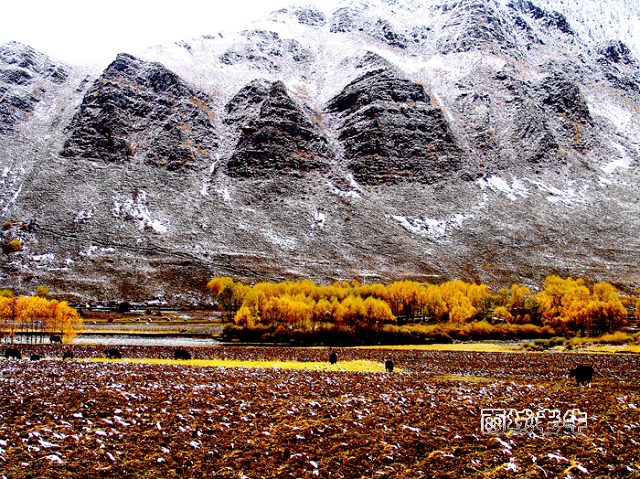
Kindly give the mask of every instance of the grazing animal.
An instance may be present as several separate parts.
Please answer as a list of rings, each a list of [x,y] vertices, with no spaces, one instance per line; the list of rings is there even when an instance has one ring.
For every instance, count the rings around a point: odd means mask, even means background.
[[[191,358],[191,354],[187,351],[183,349],[177,349],[174,354],[174,359],[179,360],[190,360]]]
[[[337,363],[337,355],[335,352],[331,352],[329,355],[329,361],[332,365]]]
[[[569,370],[569,377],[576,377],[576,385],[591,383],[594,371],[592,366],[578,365],[574,368]]]
[[[72,360],[74,357],[73,352],[69,351],[65,351],[63,354],[62,359],[64,360],[68,360],[66,359]]]
[[[104,351],[108,359],[121,359],[122,357],[121,353],[118,349],[114,348],[111,348]]]
[[[386,372],[393,372],[394,368],[394,363],[393,361],[389,359],[385,359],[384,364],[385,362],[385,368]]]
[[[6,359],[11,359],[9,358],[18,359],[23,359],[19,350],[15,348],[7,348],[4,355]]]
[[[39,360],[42,358],[37,354],[31,354],[30,356],[30,360],[35,361]]]
[[[50,339],[50,343],[62,343],[62,337],[59,335],[51,335],[49,339]]]

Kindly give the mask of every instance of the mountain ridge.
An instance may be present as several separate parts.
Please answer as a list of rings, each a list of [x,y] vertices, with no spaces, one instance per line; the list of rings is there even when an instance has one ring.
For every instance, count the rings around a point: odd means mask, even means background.
[[[0,111],[13,129],[0,133],[0,205],[5,223],[2,241],[21,240],[23,250],[2,255],[2,282],[19,289],[42,283],[78,301],[141,300],[203,302],[207,276],[230,274],[245,280],[309,277],[320,280],[411,277],[434,281],[456,277],[499,285],[536,284],[546,274],[556,273],[606,279],[629,288],[640,284],[637,268],[639,195],[636,169],[640,155],[640,66],[631,49],[618,39],[604,39],[595,46],[569,18],[548,8],[549,1],[347,1],[333,11],[301,6],[280,9],[248,31],[207,36],[152,49],[142,56],[121,54],[98,76],[38,56],[43,68],[28,70],[41,89],[23,110],[0,100]],[[7,44],[0,49],[0,87],[12,97],[23,95],[25,76],[12,73],[28,47]]]

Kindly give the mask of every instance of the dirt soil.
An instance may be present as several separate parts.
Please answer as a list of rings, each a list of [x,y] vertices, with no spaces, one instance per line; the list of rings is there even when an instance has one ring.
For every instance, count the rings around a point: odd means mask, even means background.
[[[337,349],[338,360],[391,358],[404,372],[372,373],[233,368],[143,364],[49,360],[0,360],[0,478],[185,478],[189,477],[261,478],[268,477],[315,478],[519,477],[536,478],[567,477],[640,477],[640,357],[631,355],[590,355],[539,353],[478,353],[450,351],[384,351],[372,349]],[[565,428],[556,434],[545,434],[537,428],[527,433],[482,434],[481,425],[482,408],[581,411],[587,414],[587,428],[579,433]],[[326,360],[326,348],[226,347],[189,348],[195,358]],[[577,363],[592,364],[596,372],[592,387],[577,387],[566,371]],[[172,357],[174,348],[167,347],[121,346],[123,357]],[[37,352],[46,357],[61,357],[62,346],[22,346],[22,355]],[[73,346],[76,358],[101,357],[105,348]]]

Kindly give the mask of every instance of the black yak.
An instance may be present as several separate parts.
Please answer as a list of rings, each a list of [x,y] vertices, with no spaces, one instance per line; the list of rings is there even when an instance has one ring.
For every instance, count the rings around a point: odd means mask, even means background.
[[[7,348],[4,355],[6,359],[11,359],[9,358],[18,359],[22,359],[21,353],[18,349],[10,347],[11,348]]]
[[[393,361],[389,359],[385,359],[384,364],[385,362],[385,368],[386,372],[393,372],[394,368],[394,363]]]
[[[62,343],[62,337],[59,335],[51,335],[49,339],[50,339],[50,343]]]
[[[187,350],[181,349],[177,349],[174,354],[174,359],[179,360],[189,360],[191,359],[191,355]]]
[[[30,360],[35,361],[39,360],[42,358],[37,354],[31,354],[30,356]]]
[[[585,384],[592,382],[593,373],[594,373],[593,367],[589,366],[582,365],[578,365],[574,368],[569,370],[569,377],[576,377],[576,385]]]
[[[63,354],[62,359],[64,360],[68,360],[66,359],[72,360],[74,357],[73,352],[69,351],[64,351]]]
[[[336,353],[332,351],[329,355],[329,361],[332,365],[337,363],[337,355]]]
[[[121,353],[118,349],[114,348],[110,348],[110,349],[105,350],[105,355],[106,355],[108,359],[121,359],[122,357]]]

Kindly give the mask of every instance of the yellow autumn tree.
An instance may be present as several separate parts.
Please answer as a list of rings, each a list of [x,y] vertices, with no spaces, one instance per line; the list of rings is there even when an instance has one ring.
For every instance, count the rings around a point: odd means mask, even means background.
[[[510,322],[514,319],[511,313],[506,307],[503,306],[499,306],[494,309],[493,313],[493,317],[506,322]]]
[[[18,325],[16,318],[16,305],[17,299],[12,295],[0,296],[0,327],[2,332],[7,334],[13,341]]]
[[[532,295],[531,291],[528,287],[516,284],[513,284],[510,291],[510,297],[506,306],[511,312],[520,309],[524,309],[526,300]]]
[[[347,328],[359,328],[367,325],[367,311],[364,300],[360,297],[352,296],[347,296],[338,306],[336,310],[335,317],[336,324],[340,327]]]
[[[214,277],[207,283],[207,287],[210,291],[214,300],[217,301],[219,296],[226,287],[232,287],[235,281],[230,277],[226,276],[224,277]]]
[[[441,321],[442,319],[449,311],[446,303],[443,298],[442,291],[440,286],[428,284],[425,289],[425,306],[426,314],[430,315],[437,321]]]

